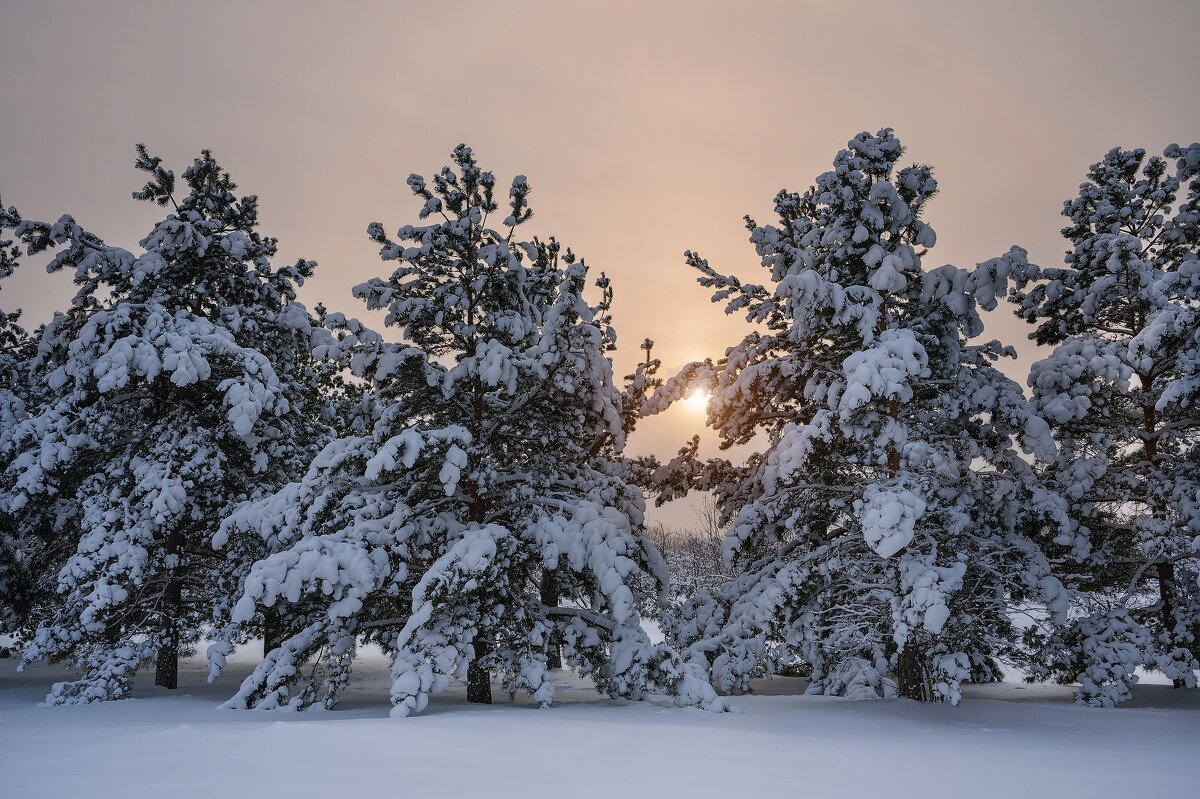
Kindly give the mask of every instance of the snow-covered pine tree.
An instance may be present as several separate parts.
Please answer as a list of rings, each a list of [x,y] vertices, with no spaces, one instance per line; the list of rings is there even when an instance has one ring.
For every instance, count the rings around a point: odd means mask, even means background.
[[[1076,198],[1065,203],[1063,213],[1071,222],[1061,232],[1072,243],[1064,266],[1032,272],[1033,286],[1012,295],[1020,316],[1037,326],[1030,338],[1055,348],[1051,356],[1033,366],[1029,380],[1039,412],[1051,423],[1058,442],[1058,456],[1046,464],[1046,479],[1069,503],[1072,531],[1057,548],[1079,600],[1069,623],[1047,631],[1032,630],[1031,638],[1040,649],[1033,663],[1036,674],[1080,683],[1079,701],[1106,707],[1131,698],[1136,666],[1159,670],[1181,685],[1195,686],[1200,628],[1200,555],[1196,544],[1200,526],[1200,282],[1200,144],[1146,159],[1146,151],[1113,149],[1091,168]]]
[[[283,484],[321,445],[327,429],[309,402],[307,362],[316,327],[305,307],[295,301],[295,289],[315,268],[310,260],[277,270],[270,264],[277,242],[258,233],[257,198],[235,196],[235,185],[207,150],[183,173],[187,194],[177,198],[174,175],[139,144],[136,166],[150,178],[135,196],[173,209],[141,242],[141,256],[108,244],[66,216],[52,224],[24,221],[16,228],[30,255],[59,247],[49,271],[72,270],[77,290],[71,306],[42,329],[31,377],[47,394],[14,431],[15,460],[8,467],[11,483],[0,501],[21,528],[49,515],[47,508],[70,498],[57,529],[74,551],[58,575],[56,602],[39,624],[22,662],[65,660],[84,671],[80,680],[55,684],[47,701],[73,703],[125,697],[138,667],[155,660],[157,684],[175,688],[179,658],[216,619],[241,565],[215,553],[210,543],[222,517],[237,503]]]
[[[24,404],[20,399],[27,391],[27,381],[22,377],[20,365],[24,359],[30,337],[20,323],[21,309],[5,311],[0,307],[0,393],[0,430],[11,430],[16,417],[23,414]],[[13,239],[7,238],[21,222],[20,214],[15,207],[5,208],[0,200],[0,281],[11,276],[17,268],[20,250]]]
[[[936,237],[921,215],[938,187],[928,166],[896,167],[904,149],[887,128],[874,135],[858,134],[805,194],[783,190],[774,198],[778,225],[746,223],[767,279],[762,285],[721,274],[694,252],[686,258],[728,313],[742,313],[755,328],[716,363],[695,362],[665,384],[645,409],[654,413],[697,386],[712,391],[708,419],[725,445],[758,447],[743,466],[697,459],[695,441],[658,474],[666,499],[690,489],[712,490],[730,528],[726,554],[741,565],[741,575],[715,596],[699,593],[672,626],[678,643],[711,658],[714,679],[726,690],[746,690],[749,679],[780,660],[805,660],[814,670],[809,692],[958,702],[961,681],[998,679],[996,657],[1016,639],[1009,603],[1031,600],[1063,610],[1066,596],[1036,544],[1023,533],[1032,515],[1053,510],[1014,442],[1048,456],[1053,446],[1045,423],[1032,414],[1020,388],[993,365],[1012,349],[977,338],[983,329],[979,310],[994,308],[1012,272],[1025,267],[1025,252],[1017,248],[970,271],[950,266],[924,270],[921,259]]]
[[[663,563],[643,532],[643,496],[627,477],[630,465],[616,456],[645,389],[653,382],[651,363],[642,366],[626,393],[615,388],[608,354],[616,343],[607,310],[610,293],[605,279],[598,307],[584,299],[588,268],[554,240],[522,239],[517,231],[531,217],[527,179],[513,179],[506,203],[495,196],[495,180],[462,145],[431,182],[412,174],[407,182],[422,205],[419,225],[405,225],[393,241],[376,222],[367,230],[395,271],[353,289],[370,309],[382,309],[402,340],[390,343],[353,320],[341,319],[341,341],[326,351],[370,384],[378,405],[377,422],[367,434],[336,439],[316,458],[303,479],[232,516],[225,530],[248,529],[291,546],[255,565],[234,618],[249,619],[257,608],[287,604],[308,622],[267,656],[230,702],[233,707],[331,706],[348,678],[358,644],[375,641],[392,655],[392,716],[419,712],[453,675],[466,676],[470,701],[491,701],[490,673],[498,673],[509,694],[522,690],[548,705],[555,692],[546,669],[549,651],[561,644],[564,662],[595,677],[597,688],[613,696],[639,698],[654,685],[675,694],[678,703],[723,708],[701,667],[649,642],[637,610],[646,582],[664,583]],[[214,672],[219,671],[228,646],[212,648]]]
[[[0,631],[10,634],[25,632],[32,608],[39,598],[39,567],[53,559],[45,546],[36,546],[30,537],[19,534],[15,517],[0,506]],[[27,408],[33,403],[32,390],[27,374],[27,367],[34,354],[33,338],[20,324],[21,311],[0,309],[0,463],[10,463],[14,456],[13,439],[17,424],[28,416]],[[17,267],[21,250],[10,237],[22,220],[16,207],[5,208],[0,201],[0,281],[11,276]],[[0,473],[0,492],[5,484],[6,476]]]
[[[260,489],[240,504],[245,505],[272,494],[289,482],[302,476],[321,447],[338,435],[360,433],[370,429],[375,415],[375,405],[363,382],[349,378],[346,369],[334,359],[313,357],[311,350],[297,354],[295,366],[302,378],[291,385],[292,405],[307,409],[319,425],[297,440],[308,445],[294,448],[283,470],[274,474],[272,481],[260,481]],[[304,617],[281,603],[263,610],[250,621],[232,622],[233,610],[244,589],[243,581],[254,564],[288,545],[272,535],[261,536],[257,528],[234,526],[220,531],[213,541],[215,548],[223,554],[226,568],[214,584],[214,638],[220,642],[220,649],[261,637],[264,656],[277,648],[290,633],[303,627]],[[332,340],[327,309],[320,303],[313,308],[315,317],[311,340],[314,346],[327,346]]]

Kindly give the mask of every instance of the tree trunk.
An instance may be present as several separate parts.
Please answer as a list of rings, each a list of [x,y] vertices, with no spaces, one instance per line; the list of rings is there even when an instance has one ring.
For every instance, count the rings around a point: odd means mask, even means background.
[[[176,578],[178,564],[166,575],[167,583],[163,591],[161,610],[161,631],[158,649],[156,656],[155,684],[169,689],[176,689],[178,685],[179,631],[179,619],[182,607],[182,596],[181,585]],[[180,545],[180,535],[178,530],[172,530],[167,537],[165,548],[167,556],[178,556]]]
[[[1176,640],[1174,632],[1176,621],[1174,609],[1175,573],[1174,564],[1169,562],[1161,562],[1156,564],[1160,595],[1160,615],[1164,630],[1172,646],[1176,645]],[[1185,686],[1185,681],[1176,677],[1173,681],[1173,687],[1181,688]]]
[[[287,636],[278,613],[272,608],[268,608],[263,611],[263,653],[264,657],[276,648],[280,647]]]
[[[1167,639],[1173,647],[1176,642],[1174,631],[1176,624],[1174,609],[1175,572],[1173,563],[1161,562],[1156,565],[1160,594],[1160,616]],[[1143,408],[1145,438],[1144,455],[1148,464],[1153,468],[1157,463],[1157,442],[1156,431],[1157,419],[1154,405],[1147,403]],[[1153,379],[1146,375],[1140,375],[1143,391],[1150,397],[1153,386]],[[1173,687],[1182,688],[1185,684],[1183,680],[1176,678],[1173,682]]]
[[[467,680],[467,702],[487,704],[492,704],[490,672],[481,664],[491,650],[488,630],[478,629],[473,640],[474,657],[468,667]],[[474,423],[471,429],[473,440],[478,446],[483,440],[482,433],[484,413],[484,388],[480,378],[476,375],[474,386]],[[482,524],[485,517],[485,510],[483,501],[479,494],[479,485],[473,479],[464,488],[469,498],[468,511],[468,521],[474,524]],[[468,310],[468,325],[474,325],[474,305],[471,301]]]
[[[925,702],[933,702],[933,686],[923,651],[912,642],[908,642],[898,656],[896,671],[898,693],[900,697]]]
[[[490,672],[480,664],[483,659],[490,653],[490,646],[483,637],[477,637],[473,642],[475,656],[468,668],[467,681],[467,701],[473,703],[492,704],[491,690]]]
[[[155,684],[170,689],[176,689],[178,684],[179,635],[178,622],[179,612],[182,604],[180,584],[172,578],[165,589],[163,599],[163,627],[156,659]]]
[[[540,586],[541,603],[547,607],[557,607],[560,596],[560,591],[556,575],[550,571],[546,571],[543,575]],[[556,633],[551,633],[551,639],[548,644],[547,653],[547,669],[562,669],[561,647]]]

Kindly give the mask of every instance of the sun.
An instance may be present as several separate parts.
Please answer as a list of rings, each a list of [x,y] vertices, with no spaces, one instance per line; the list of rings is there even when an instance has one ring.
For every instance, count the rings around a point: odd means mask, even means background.
[[[684,402],[690,410],[701,413],[706,412],[708,403],[711,397],[709,392],[701,390],[696,390],[686,397]]]

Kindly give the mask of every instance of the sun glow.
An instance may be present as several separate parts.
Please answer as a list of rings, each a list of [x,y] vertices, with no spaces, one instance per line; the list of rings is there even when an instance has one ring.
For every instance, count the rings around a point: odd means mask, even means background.
[[[685,405],[692,411],[702,413],[706,411],[708,402],[711,397],[709,392],[701,390],[696,390],[684,399]]]

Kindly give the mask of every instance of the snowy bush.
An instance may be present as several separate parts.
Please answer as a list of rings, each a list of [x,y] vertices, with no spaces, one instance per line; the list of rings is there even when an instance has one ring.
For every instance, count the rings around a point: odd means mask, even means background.
[[[723,549],[726,532],[720,521],[720,510],[711,499],[706,499],[696,511],[694,525],[679,528],[654,525],[648,531],[655,546],[662,555],[667,567],[673,602],[685,601],[701,591],[714,592],[720,590],[735,574],[724,562]]]

